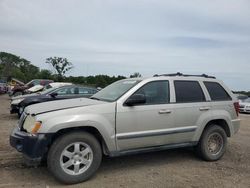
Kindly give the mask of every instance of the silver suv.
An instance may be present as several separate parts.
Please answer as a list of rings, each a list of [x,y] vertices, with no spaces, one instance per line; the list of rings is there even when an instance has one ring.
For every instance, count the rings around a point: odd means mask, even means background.
[[[226,151],[227,137],[231,137],[239,130],[240,122],[238,117],[239,105],[231,91],[220,81],[215,78],[205,75],[194,76],[179,74],[157,75],[150,78],[136,78],[117,81],[97,93],[90,99],[82,98],[48,102],[32,105],[26,108],[19,121],[18,125],[13,131],[10,137],[10,144],[25,155],[28,159],[36,164],[45,159],[50,170],[56,179],[67,184],[82,182],[90,178],[97,170],[101,162],[103,154],[111,157],[144,152],[183,147],[194,147],[199,155],[206,161],[214,161],[220,159]]]

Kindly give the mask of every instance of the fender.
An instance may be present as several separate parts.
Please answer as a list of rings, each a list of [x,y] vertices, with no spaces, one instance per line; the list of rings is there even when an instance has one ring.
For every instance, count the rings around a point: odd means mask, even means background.
[[[230,131],[230,135],[233,135],[233,130],[234,132],[232,125],[231,118],[229,112],[228,112],[224,110],[212,110],[210,111],[205,113],[201,115],[196,124],[196,125],[200,125],[197,128],[197,129],[194,136],[193,135],[192,141],[199,141],[200,138],[206,126],[210,121],[217,120],[221,119],[226,121],[227,124]]]
[[[72,114],[62,116],[58,116],[56,115],[53,117],[47,118],[43,118],[41,130],[40,128],[39,133],[55,133],[63,129],[69,128],[80,127],[87,127],[85,126],[96,128],[102,136],[104,140],[109,151],[111,152],[116,150],[115,129],[115,113],[111,114],[107,116],[108,115],[95,114],[91,114],[87,113],[87,114],[76,115]]]

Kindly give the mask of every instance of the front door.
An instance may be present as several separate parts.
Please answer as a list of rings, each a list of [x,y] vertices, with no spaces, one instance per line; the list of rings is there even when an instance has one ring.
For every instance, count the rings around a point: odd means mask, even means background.
[[[155,146],[164,145],[169,142],[167,135],[172,128],[174,128],[174,119],[172,113],[172,108],[173,104],[169,104],[170,98],[169,81],[163,80],[165,81],[154,81],[147,83],[139,89],[133,94],[141,94],[145,95],[146,101],[144,104],[140,104],[131,106],[127,106],[123,104],[117,104],[116,130],[117,136],[116,135],[118,151],[119,150],[121,151],[138,148],[143,148]]]

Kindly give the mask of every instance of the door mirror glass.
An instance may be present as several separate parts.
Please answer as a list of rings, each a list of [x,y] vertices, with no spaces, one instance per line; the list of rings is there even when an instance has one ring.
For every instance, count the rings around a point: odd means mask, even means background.
[[[131,106],[139,104],[145,104],[146,102],[146,98],[144,94],[133,94],[133,95],[129,97],[125,103],[127,106]]]

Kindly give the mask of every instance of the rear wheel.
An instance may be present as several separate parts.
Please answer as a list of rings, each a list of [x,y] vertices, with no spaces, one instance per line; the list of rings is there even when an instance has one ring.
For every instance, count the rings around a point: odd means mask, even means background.
[[[217,125],[210,125],[209,127],[205,129],[196,148],[198,153],[204,160],[209,161],[215,161],[220,159],[224,154],[226,150],[227,140],[227,136],[224,129]]]
[[[91,177],[97,170],[100,165],[102,157],[102,153],[100,145],[96,138],[92,135],[86,132],[75,132],[65,135],[61,136],[54,142],[49,151],[47,161],[49,169],[55,177],[55,178],[64,183],[68,184],[72,184],[81,182],[85,181]]]

